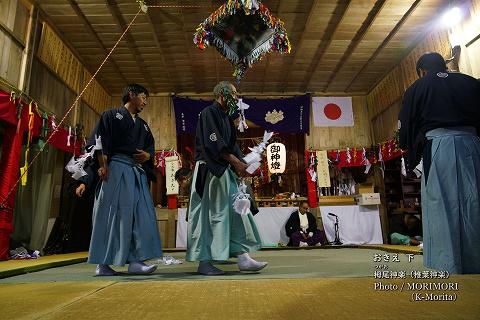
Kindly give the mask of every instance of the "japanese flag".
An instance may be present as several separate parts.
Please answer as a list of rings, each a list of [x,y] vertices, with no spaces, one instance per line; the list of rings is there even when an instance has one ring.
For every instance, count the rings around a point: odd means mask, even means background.
[[[319,127],[338,127],[353,126],[354,124],[352,105],[352,97],[312,97],[312,106],[314,118],[314,126]]]

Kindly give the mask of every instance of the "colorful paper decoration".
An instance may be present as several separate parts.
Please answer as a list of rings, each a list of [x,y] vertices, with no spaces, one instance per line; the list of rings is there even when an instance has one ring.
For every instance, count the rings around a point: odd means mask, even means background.
[[[240,81],[249,67],[268,53],[275,51],[282,53],[290,53],[291,47],[283,22],[279,19],[271,15],[267,7],[258,0],[229,0],[215,11],[202,23],[197,27],[193,40],[197,47],[202,50],[212,45],[235,67],[234,76]]]

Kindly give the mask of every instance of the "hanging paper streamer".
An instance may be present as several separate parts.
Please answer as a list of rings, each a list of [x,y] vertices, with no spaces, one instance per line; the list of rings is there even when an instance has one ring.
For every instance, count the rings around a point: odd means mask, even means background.
[[[383,158],[382,151],[383,147],[381,144],[379,147],[378,159],[378,163],[379,161],[381,165],[382,175],[383,176],[384,176],[385,166],[385,164]]]
[[[160,169],[162,175],[165,175],[166,163],[165,159],[168,157],[174,156],[178,156],[180,159],[180,155],[177,152],[177,151],[172,148],[171,150],[166,150],[156,151],[155,154],[154,165],[156,169]],[[179,160],[180,166],[181,167],[182,167],[181,160]]]
[[[166,167],[166,185],[167,189],[166,194],[169,195],[174,195],[178,194],[179,186],[176,180],[175,179],[175,175],[176,171],[180,168],[179,162],[179,158],[176,154],[175,156],[166,157],[165,159]]]
[[[57,131],[58,129],[58,128],[55,122],[56,118],[55,120],[55,115],[53,114],[50,119],[51,121],[51,126],[53,131]]]
[[[244,132],[248,127],[245,116],[245,112],[243,112],[249,108],[249,105],[243,102],[243,99],[239,98],[237,103],[239,112],[240,119],[239,120],[238,130],[241,132]]]
[[[70,146],[70,142],[72,135],[72,133],[71,126],[69,126],[68,134],[67,139],[67,146]]]
[[[365,171],[363,172],[367,175],[370,170],[371,166],[371,164],[367,157],[366,149],[364,148],[363,147],[362,154],[362,162],[365,166]]]
[[[261,156],[263,151],[267,145],[269,139],[273,136],[273,132],[271,132],[265,131],[264,134],[262,142],[256,146],[252,148],[248,147],[251,151],[250,153],[246,155],[243,159],[249,166],[246,171],[250,174],[253,174],[254,171],[260,167],[260,162],[262,158]]]
[[[317,195],[316,182],[312,181],[311,178],[309,170],[310,154],[312,153],[306,150],[305,153],[305,159],[306,169],[305,169],[307,184],[307,194],[309,205],[311,208],[315,208],[318,204],[317,199]]]
[[[351,161],[351,157],[350,150],[347,146],[346,153],[346,159],[347,163],[349,163],[350,165]]]
[[[405,161],[403,155],[401,158],[401,174],[405,177],[407,176],[406,169]]]
[[[309,174],[312,182],[316,182],[317,180],[316,166],[317,162],[316,158],[316,154],[315,152],[311,152],[310,155],[308,169]]]
[[[422,174],[423,170],[423,159],[421,159],[420,163],[415,167],[413,171],[417,177],[418,178],[420,178]]]
[[[89,151],[78,157],[73,156],[67,164],[65,169],[71,173],[73,179],[77,180],[86,175],[87,174],[84,169],[86,162],[94,156],[95,151],[102,150],[102,146],[101,137],[95,136],[95,145],[91,146]]]
[[[233,205],[235,212],[241,215],[247,215],[250,211],[250,200],[251,196],[247,192],[247,187],[244,181],[244,179],[241,179],[239,184],[238,187],[238,192],[233,195],[234,198]]]
[[[316,151],[317,167],[317,186],[320,187],[330,187],[331,185],[329,167],[327,152],[326,150],[319,150],[321,151]]]

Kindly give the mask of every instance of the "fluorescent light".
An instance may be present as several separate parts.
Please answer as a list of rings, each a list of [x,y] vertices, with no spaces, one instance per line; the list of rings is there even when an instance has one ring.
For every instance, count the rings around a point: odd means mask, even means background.
[[[443,24],[447,26],[451,27],[457,24],[461,21],[462,17],[462,12],[458,7],[454,7],[448,11],[443,15],[442,20]]]

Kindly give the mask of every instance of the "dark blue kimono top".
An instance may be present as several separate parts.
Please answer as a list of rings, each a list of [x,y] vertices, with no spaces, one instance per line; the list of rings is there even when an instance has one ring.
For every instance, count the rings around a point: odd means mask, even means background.
[[[208,169],[211,173],[218,177],[222,176],[229,165],[229,163],[221,157],[221,153],[231,154],[235,155],[241,162],[244,156],[236,143],[236,130],[233,124],[233,120],[229,118],[219,103],[215,101],[213,104],[202,110],[197,124],[195,142],[195,161],[201,160],[205,161]]]
[[[480,128],[480,82],[474,78],[461,73],[438,71],[431,71],[411,85],[404,94],[403,105],[399,115],[399,146],[403,149],[408,149],[408,166],[411,171],[420,160],[425,139],[425,134],[432,129],[465,126],[476,127],[478,135]]]
[[[154,138],[148,125],[143,119],[137,116],[135,122],[125,106],[108,110],[103,113],[89,141],[95,142],[93,139],[96,135],[101,137],[102,145],[102,151],[110,160],[114,155],[121,154],[131,157],[134,154],[139,152],[135,149],[143,150],[150,153],[150,159],[142,165],[146,172],[149,180],[157,181],[153,172],[154,164],[153,162],[155,154]]]

